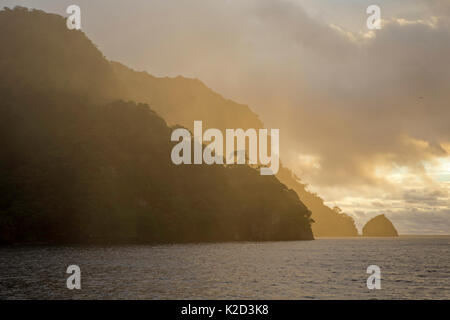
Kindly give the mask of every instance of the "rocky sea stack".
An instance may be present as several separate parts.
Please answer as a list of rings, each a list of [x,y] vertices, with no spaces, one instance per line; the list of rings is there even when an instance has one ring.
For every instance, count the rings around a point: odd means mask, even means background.
[[[397,237],[398,233],[391,221],[383,214],[382,214],[373,218],[367,222],[363,228],[363,236],[367,236],[388,237]]]

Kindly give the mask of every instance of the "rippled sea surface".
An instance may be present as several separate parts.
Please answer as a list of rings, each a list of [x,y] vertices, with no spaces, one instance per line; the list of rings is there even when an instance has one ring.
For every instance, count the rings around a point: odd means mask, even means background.
[[[0,247],[0,299],[450,299],[450,237],[400,237],[396,238],[373,238],[319,239],[314,241],[272,242],[255,243],[251,242],[143,246],[39,247]],[[81,290],[68,290],[66,286],[66,268],[74,263],[81,268]],[[381,268],[381,290],[367,290],[367,267],[374,264]]]

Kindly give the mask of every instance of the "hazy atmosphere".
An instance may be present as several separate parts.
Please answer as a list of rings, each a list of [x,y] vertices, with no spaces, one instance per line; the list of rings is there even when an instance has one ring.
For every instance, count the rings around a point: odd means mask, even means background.
[[[209,87],[227,98],[247,105],[258,114],[266,127],[280,129],[281,160],[331,207],[338,206],[354,218],[359,230],[373,215],[384,214],[391,219],[400,234],[450,234],[450,2],[443,0],[373,1],[303,0],[275,1],[270,0],[170,1],[165,0],[113,1],[41,1],[1,1],[2,7],[21,5],[67,16],[65,10],[69,4],[79,4],[82,14],[82,30],[94,42],[107,58],[160,77],[180,75],[201,80]],[[382,26],[381,30],[368,30],[366,9],[372,3],[381,7]]]

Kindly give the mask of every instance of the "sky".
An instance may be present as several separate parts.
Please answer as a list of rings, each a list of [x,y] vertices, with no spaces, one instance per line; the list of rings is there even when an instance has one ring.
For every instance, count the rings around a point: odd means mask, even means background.
[[[221,0],[47,1],[2,1],[2,7],[20,5],[66,15],[65,10],[69,4],[77,4],[81,7],[82,29],[109,59],[121,62],[139,71],[144,70],[156,76],[183,76],[200,79],[209,87],[226,97],[248,105],[260,116],[266,127],[280,129],[281,159],[307,184],[310,191],[317,192],[331,207],[336,205],[355,218],[359,230],[372,216],[386,213],[401,234],[450,234],[450,1],[444,0]],[[381,8],[382,26],[381,30],[368,30],[366,7],[374,4]]]

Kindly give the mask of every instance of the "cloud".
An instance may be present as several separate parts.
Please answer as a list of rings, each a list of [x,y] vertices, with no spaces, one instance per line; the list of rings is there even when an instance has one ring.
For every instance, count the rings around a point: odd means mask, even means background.
[[[329,0],[282,1],[262,0],[228,1],[181,0],[173,1],[160,0],[127,2],[112,0],[106,1],[79,1],[82,10],[84,30],[108,57],[160,76],[182,75],[201,79],[209,86],[227,97],[249,105],[257,112],[268,127],[280,128],[282,158],[299,176],[328,201],[352,213],[358,210],[350,198],[358,198],[359,214],[354,216],[362,221],[361,212],[370,215],[383,210],[378,204],[389,200],[388,194],[396,198],[395,206],[407,208],[395,217],[408,216],[418,223],[427,220],[408,207],[414,203],[427,202],[428,217],[441,217],[448,213],[441,206],[450,207],[448,198],[438,196],[448,188],[428,172],[437,160],[448,158],[450,139],[450,62],[450,3],[445,0],[412,0],[408,4],[381,0],[383,29],[369,32],[365,27],[367,1],[338,6]],[[45,1],[5,1],[63,13],[70,1],[53,2]],[[404,231],[415,227],[405,218],[397,218]],[[448,223],[442,225],[450,233]]]
[[[439,206],[444,206],[448,205],[449,201],[449,195],[447,191],[441,189],[433,190],[429,190],[413,189],[411,190],[405,190],[403,198],[405,202],[409,204],[434,207]]]
[[[400,234],[448,234],[448,230],[450,230],[450,212],[449,208],[444,210],[434,210],[430,211],[416,210],[406,210],[395,212],[391,212],[387,211],[387,215],[397,228]]]

